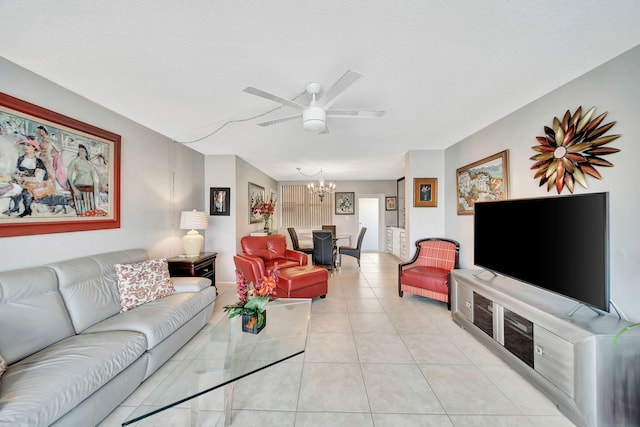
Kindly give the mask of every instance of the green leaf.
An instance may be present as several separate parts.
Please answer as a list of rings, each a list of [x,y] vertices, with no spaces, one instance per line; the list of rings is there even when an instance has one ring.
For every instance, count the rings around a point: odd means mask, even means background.
[[[640,323],[635,323],[624,328],[617,333],[614,337],[613,342],[613,346],[615,347],[617,346],[617,342],[621,335],[626,332],[638,326],[640,326]]]

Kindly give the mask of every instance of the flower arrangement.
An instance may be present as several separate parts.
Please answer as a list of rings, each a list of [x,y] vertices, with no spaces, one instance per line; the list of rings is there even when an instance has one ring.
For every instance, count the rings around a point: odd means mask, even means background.
[[[265,201],[261,199],[252,200],[252,207],[251,205],[252,214],[261,216],[266,228],[268,228],[268,224],[271,218],[275,212],[276,200],[270,197],[269,201]]]
[[[236,269],[237,286],[237,290],[239,301],[231,305],[224,306],[224,311],[229,313],[229,317],[232,318],[241,315],[247,315],[257,319],[257,327],[260,328],[264,325],[266,308],[269,302],[276,299],[276,288],[279,272],[277,264],[271,276],[266,276],[259,280],[258,284],[248,283],[244,274],[240,271]],[[253,325],[248,326],[253,328]]]

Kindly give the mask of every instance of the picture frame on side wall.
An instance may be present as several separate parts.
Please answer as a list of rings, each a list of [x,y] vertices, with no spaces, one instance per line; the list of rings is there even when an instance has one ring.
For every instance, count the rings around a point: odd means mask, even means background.
[[[437,207],[437,178],[414,178],[414,207]]]
[[[509,196],[509,174],[508,149],[500,152],[459,168],[456,170],[457,212],[458,215],[472,215],[474,211],[474,206],[475,202],[481,200],[485,201],[506,200]]]
[[[0,237],[57,233],[120,228],[120,163],[121,139],[119,135],[5,94],[0,92]]]
[[[335,192],[335,215],[355,215],[355,192]]]
[[[397,197],[395,196],[386,196],[385,199],[385,210],[388,211],[396,211],[397,209]]]
[[[210,216],[230,216],[230,187],[210,187]]]
[[[258,203],[263,203],[265,196],[265,191],[264,187],[258,185],[250,182],[248,184],[248,196],[249,218],[249,222],[250,224],[262,222],[262,218],[260,214],[256,209]]]

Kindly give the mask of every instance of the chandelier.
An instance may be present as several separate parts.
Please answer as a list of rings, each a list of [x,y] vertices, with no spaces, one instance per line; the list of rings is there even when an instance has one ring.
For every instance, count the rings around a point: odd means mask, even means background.
[[[321,202],[323,201],[325,196],[334,192],[335,190],[335,183],[325,183],[323,175],[323,170],[320,168],[320,172],[312,175],[306,175],[302,173],[301,168],[297,168],[298,172],[304,176],[313,177],[319,175],[320,177],[317,185],[313,183],[309,183],[307,186],[309,193],[313,194],[317,194]]]

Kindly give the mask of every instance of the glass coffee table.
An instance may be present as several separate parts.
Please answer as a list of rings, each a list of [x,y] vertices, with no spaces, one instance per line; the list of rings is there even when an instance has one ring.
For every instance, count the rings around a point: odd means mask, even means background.
[[[290,299],[282,298],[271,302],[267,309],[266,327],[259,333],[253,334],[242,331],[240,316],[231,319],[225,314],[220,320],[207,334],[204,340],[181,360],[177,362],[167,377],[153,389],[149,395],[121,425],[129,426],[148,417],[155,416],[170,408],[187,403],[190,405],[191,424],[195,426],[198,413],[199,397],[218,389],[224,387],[224,427],[230,426],[234,382],[247,376],[294,357],[305,352],[311,308],[311,299]]]

